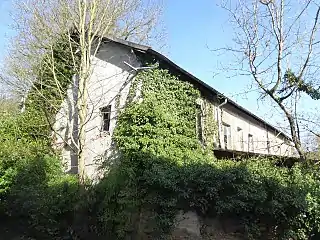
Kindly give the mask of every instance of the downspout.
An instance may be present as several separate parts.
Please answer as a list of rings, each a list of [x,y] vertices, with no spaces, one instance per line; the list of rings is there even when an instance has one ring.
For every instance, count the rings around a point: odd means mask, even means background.
[[[219,143],[219,147],[221,150],[222,142],[222,136],[221,138],[222,132],[222,111],[221,107],[225,105],[226,103],[227,105],[227,98],[225,98],[225,100],[222,104],[218,105],[217,110],[218,110],[217,113],[218,121],[217,119],[218,123],[218,133]]]

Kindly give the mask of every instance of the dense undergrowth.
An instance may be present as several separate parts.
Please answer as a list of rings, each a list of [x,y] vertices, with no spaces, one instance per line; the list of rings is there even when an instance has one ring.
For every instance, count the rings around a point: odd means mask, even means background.
[[[5,239],[11,239],[6,230],[34,239],[122,239],[137,239],[146,232],[153,239],[166,239],[178,210],[194,210],[203,216],[237,218],[243,225],[242,235],[252,239],[318,239],[320,228],[320,184],[317,167],[297,164],[290,168],[276,166],[276,159],[252,159],[240,161],[217,160],[212,157],[210,146],[199,142],[196,124],[197,107],[196,102],[200,95],[190,84],[179,81],[164,70],[157,70],[142,72],[133,84],[130,99],[135,99],[135,88],[142,85],[141,94],[142,101],[129,101],[126,109],[120,114],[114,138],[119,150],[118,159],[106,162],[105,169],[110,169],[98,184],[87,186],[79,186],[76,176],[63,173],[58,154],[50,148],[50,139],[45,120],[38,115],[28,111],[23,114],[8,114],[0,116],[0,218],[6,223],[1,230]],[[206,139],[213,137],[209,134]]]
[[[61,222],[66,220],[67,215],[71,213],[76,203],[78,186],[76,177],[64,174],[62,170],[60,160],[50,147],[47,136],[38,134],[43,133],[47,126],[43,120],[30,112],[29,112],[24,114],[8,114],[0,116],[0,217],[3,223],[1,226],[2,239],[11,239],[6,234],[6,228],[15,235],[23,234],[27,232],[31,234],[35,233],[39,238],[46,237],[59,233]]]

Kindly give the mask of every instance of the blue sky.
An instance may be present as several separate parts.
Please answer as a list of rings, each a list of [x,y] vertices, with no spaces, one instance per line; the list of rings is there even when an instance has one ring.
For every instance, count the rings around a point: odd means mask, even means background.
[[[250,78],[242,77],[227,78],[219,65],[231,63],[233,59],[228,59],[224,53],[222,55],[212,51],[213,49],[226,46],[226,44],[232,45],[232,27],[229,22],[227,13],[217,5],[218,1],[208,0],[194,1],[172,0],[167,0],[166,7],[164,13],[165,24],[168,32],[168,54],[170,59],[200,79],[239,103],[246,108],[258,115],[264,117],[271,110],[257,103],[258,93],[252,92],[245,95],[240,93],[247,91],[252,82]]]
[[[221,65],[231,64],[234,60],[230,58],[230,55],[217,53],[211,50],[233,45],[233,28],[230,23],[228,13],[217,5],[218,0],[185,1],[181,0],[167,1],[164,18],[168,33],[168,56],[176,63],[203,81],[207,83],[219,91],[237,102],[241,105],[280,129],[287,126],[287,122],[280,114],[280,110],[271,106],[271,100],[267,99],[262,102],[257,100],[260,94],[255,91],[256,87],[252,86],[252,78],[243,76],[236,76],[228,78],[231,74],[221,71]],[[299,105],[301,110],[318,114],[316,107],[319,106],[319,101],[314,101],[307,97],[303,97]]]
[[[0,63],[3,59],[3,57],[6,51],[7,46],[9,38],[14,34],[13,30],[8,26],[13,23],[10,16],[11,6],[10,0],[0,0]]]
[[[167,35],[167,48],[165,48],[165,54],[176,63],[200,79],[236,101],[243,106],[259,116],[264,118],[268,117],[271,124],[276,124],[275,119],[270,119],[271,108],[264,104],[257,104],[258,93],[250,92],[244,96],[238,94],[248,90],[248,87],[252,82],[250,78],[240,77],[226,78],[223,72],[219,68],[219,63],[228,63],[232,60],[223,55],[220,55],[210,50],[215,48],[222,47],[232,42],[232,30],[226,12],[218,7],[215,0],[188,1],[182,0],[165,0],[165,4],[163,20]],[[14,33],[9,26],[12,22],[10,15],[11,5],[10,0],[0,0],[0,64],[3,59],[9,39]]]

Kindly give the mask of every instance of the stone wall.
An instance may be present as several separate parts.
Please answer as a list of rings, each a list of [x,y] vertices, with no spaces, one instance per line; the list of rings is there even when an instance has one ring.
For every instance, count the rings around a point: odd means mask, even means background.
[[[200,217],[196,212],[190,211],[185,212],[183,211],[179,211],[176,216],[174,225],[171,232],[166,236],[161,236],[159,232],[157,232],[155,214],[150,211],[144,211],[140,213],[139,220],[136,217],[137,223],[136,221],[135,228],[137,230],[126,239],[133,239],[146,240],[157,239],[180,240],[240,240],[245,239],[242,234],[243,230],[243,226],[237,221],[232,219],[224,218],[225,219],[218,218]]]
[[[200,217],[197,213],[190,211],[186,212],[180,211],[176,217],[175,226],[173,230],[171,235],[173,240],[221,240],[239,240],[244,239],[241,234],[243,228],[240,223],[232,219],[206,218]]]

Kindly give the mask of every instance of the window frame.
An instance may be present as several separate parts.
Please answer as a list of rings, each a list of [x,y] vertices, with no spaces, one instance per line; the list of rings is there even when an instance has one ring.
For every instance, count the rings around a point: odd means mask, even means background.
[[[271,152],[271,147],[270,142],[271,141],[267,140],[267,151],[269,155]]]
[[[254,141],[253,134],[250,134],[249,132],[248,137],[248,152],[254,152]],[[251,143],[251,148],[250,146]]]
[[[101,120],[102,118],[101,125],[101,132],[105,132],[109,133],[110,132],[111,122],[111,115],[112,105],[108,105],[101,108],[100,107]]]
[[[224,148],[227,149],[231,149],[232,144],[231,143],[232,140],[231,135],[231,125],[226,123],[224,123],[222,124],[223,128],[223,136]]]
[[[204,143],[203,128],[203,117],[202,113],[201,104],[197,104],[196,111],[196,132],[198,140],[202,145]]]

